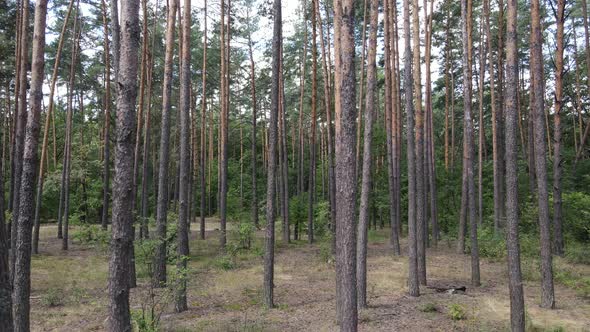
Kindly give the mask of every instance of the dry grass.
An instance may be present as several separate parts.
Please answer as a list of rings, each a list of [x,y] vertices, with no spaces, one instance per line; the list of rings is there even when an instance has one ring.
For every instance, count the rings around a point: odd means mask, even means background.
[[[191,259],[189,265],[189,310],[179,315],[168,309],[162,317],[162,331],[332,331],[337,328],[335,320],[335,281],[334,266],[320,259],[320,247],[300,243],[279,246],[276,254],[275,289],[276,309],[264,309],[261,304],[262,286],[262,260],[259,255],[261,244],[260,238],[253,244],[256,249],[238,254],[235,269],[223,270],[218,263],[217,232],[211,227],[206,241],[195,240],[196,232],[191,233]],[[360,329],[364,331],[504,331],[508,328],[509,310],[505,263],[482,261],[481,268],[483,286],[476,289],[469,287],[470,262],[467,256],[455,254],[452,248],[442,244],[438,251],[430,250],[428,254],[428,269],[429,283],[436,286],[455,285],[467,285],[467,294],[450,295],[422,287],[422,297],[413,298],[406,295],[407,257],[393,257],[387,244],[387,230],[373,234],[369,249],[368,274],[369,308],[359,313]],[[34,331],[76,331],[103,330],[108,304],[106,291],[108,267],[106,253],[73,245],[68,253],[62,253],[52,230],[43,230],[43,254],[33,259],[32,304],[32,322]],[[590,331],[590,302],[577,294],[575,290],[556,284],[558,307],[555,311],[539,308],[539,285],[535,280],[525,282],[527,315],[532,325],[541,330],[560,327],[568,331]],[[146,290],[146,280],[139,280],[139,288],[132,290],[132,307],[137,309]],[[448,310],[454,303],[465,308],[466,319],[454,321],[449,317]],[[582,274],[589,273],[588,266],[568,264],[568,268]],[[50,307],[44,300],[57,292],[60,304]],[[435,307],[437,311],[421,309],[425,307]],[[555,264],[567,264],[559,261]]]

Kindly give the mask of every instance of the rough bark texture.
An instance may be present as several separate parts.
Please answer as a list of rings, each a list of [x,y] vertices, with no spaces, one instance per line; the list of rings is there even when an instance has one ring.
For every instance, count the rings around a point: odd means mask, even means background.
[[[274,271],[275,209],[275,202],[277,167],[278,120],[279,107],[280,53],[280,48],[282,37],[282,27],[281,0],[275,0],[273,6],[274,16],[272,50],[272,75],[271,106],[269,126],[269,154],[267,179],[266,214],[267,222],[265,236],[264,270],[263,291],[263,295],[264,305],[268,308],[274,307]]]
[[[517,140],[517,121],[518,116],[516,98],[518,79],[517,26],[517,0],[508,0],[507,5],[506,55],[506,84],[505,115],[506,177],[506,238],[510,297],[511,317],[511,331],[525,331],[525,321],[524,300],[520,260],[520,252],[518,232],[519,215],[518,194],[518,170],[517,159],[518,155]]]
[[[153,282],[155,286],[162,287],[166,281],[166,238],[167,220],[169,197],[168,193],[169,167],[170,131],[171,111],[171,99],[173,75],[172,75],[174,44],[174,36],[177,6],[177,0],[171,0],[168,8],[166,34],[166,46],[164,70],[164,74],[161,127],[159,160],[158,188],[156,214],[156,238],[159,242],[157,246],[154,261],[154,269]]]
[[[426,285],[426,240],[425,236],[426,232],[426,216],[424,187],[424,114],[422,108],[421,79],[420,42],[420,31],[419,8],[418,0],[413,0],[412,20],[413,58],[413,78],[415,121],[415,161],[416,201],[415,205],[416,213],[416,234],[417,252],[418,278],[421,285]]]
[[[108,27],[107,12],[105,0],[102,0],[104,32],[104,46],[105,68],[105,81],[104,114],[104,125],[103,172],[103,190],[102,205],[101,226],[105,231],[108,226],[109,195],[110,183],[110,115],[111,100],[110,75],[110,57],[108,35]],[[58,227],[59,233],[62,229]]]
[[[222,250],[225,250],[226,244],[226,221],[227,191],[228,147],[228,132],[229,110],[229,55],[229,33],[231,17],[228,13],[228,20],[227,27],[225,25],[225,18],[226,7],[223,0],[221,2],[221,63],[221,88],[222,92],[220,98],[222,102],[221,113],[220,140],[219,163],[220,161],[219,184],[219,203],[220,225],[220,245]],[[228,1],[228,8],[230,7],[229,0]]]
[[[503,7],[502,0],[499,0],[500,6],[498,21],[498,54],[497,58],[498,70],[498,98],[500,105],[496,104],[496,94],[494,82],[493,53],[491,46],[491,34],[489,31],[489,0],[484,0],[488,5],[487,25],[488,33],[488,49],[490,60],[490,81],[492,113],[492,133],[493,155],[493,171],[494,193],[494,228],[497,234],[501,226],[504,215],[503,180],[503,150],[502,127],[503,119],[501,102],[502,100],[502,58],[503,46],[502,42],[503,38]]]
[[[202,93],[201,108],[202,106],[201,115],[201,130],[200,134],[201,150],[200,181],[201,189],[200,206],[200,235],[201,239],[205,239],[205,226],[206,194],[206,184],[205,180],[206,176],[206,124],[207,102],[206,94],[207,62],[207,0],[204,0],[204,14],[203,18],[204,22],[203,43],[203,54],[202,77]]]
[[[404,77],[405,105],[407,120],[407,156],[408,178],[408,245],[409,267],[409,278],[408,283],[409,295],[414,297],[419,296],[417,250],[416,217],[416,165],[414,129],[415,125],[413,102],[412,63],[411,37],[410,28],[410,0],[404,0],[403,5],[403,9],[404,25],[403,29],[404,33]]]
[[[11,293],[12,289],[10,281],[9,260],[9,247],[6,224],[5,222],[4,213],[0,213],[0,331],[7,331],[9,332],[13,330],[12,305],[12,298]],[[5,141],[7,128],[7,124],[3,124],[3,138],[2,157],[0,160],[0,188],[5,188],[5,181],[4,177],[5,167],[5,149],[7,142]],[[0,194],[0,211],[5,211],[5,198],[4,194]],[[10,105],[8,105],[8,113],[10,113]],[[7,85],[6,91],[8,94],[9,88]],[[8,97],[7,102],[9,103],[10,97]],[[5,112],[3,116],[7,115]]]
[[[181,62],[180,93],[180,167],[179,190],[179,212],[177,232],[177,238],[178,242],[177,251],[177,268],[180,275],[179,277],[175,302],[175,311],[180,312],[188,310],[187,295],[187,277],[185,273],[189,256],[189,249],[188,226],[190,221],[189,206],[190,162],[190,94],[190,38],[191,12],[190,8],[191,4],[190,0],[183,0],[182,37]]]
[[[463,86],[464,98],[464,118],[465,154],[463,158],[463,166],[467,182],[467,198],[469,217],[471,248],[470,246],[471,260],[471,282],[473,286],[480,286],[479,255],[477,236],[477,224],[475,200],[475,192],[474,169],[473,161],[474,159],[474,143],[471,94],[472,96],[472,0],[461,0],[462,21],[463,56]]]
[[[554,151],[553,166],[553,250],[556,255],[560,256],[564,256],[564,242],[562,228],[562,164],[563,162],[561,150],[562,141],[561,114],[564,103],[563,89],[564,69],[564,35],[565,13],[565,0],[557,0],[556,16],[557,28],[556,35],[555,74],[555,101],[554,105],[555,109],[553,118],[554,120],[554,130],[553,147]]]
[[[369,218],[369,201],[371,190],[371,182],[372,160],[371,151],[373,119],[373,114],[375,106],[376,80],[376,54],[377,40],[378,18],[378,0],[371,0],[370,15],[370,22],[369,43],[367,63],[367,85],[363,145],[363,157],[361,193],[360,204],[358,229],[357,252],[357,281],[358,305],[361,309],[367,307],[367,233]]]
[[[337,318],[341,331],[356,331],[358,321],[356,279],[356,229],[355,225],[356,213],[355,209],[357,185],[356,180],[355,146],[356,116],[355,88],[356,82],[354,39],[354,0],[334,0],[335,43],[334,47],[335,59],[335,100],[336,130],[335,134],[336,148],[336,203],[337,216],[336,235],[336,276]]]
[[[16,111],[14,141],[13,147],[12,178],[13,194],[11,197],[12,214],[11,231],[11,248],[16,248],[17,232],[17,223],[19,219],[20,188],[23,168],[23,152],[25,141],[25,128],[27,120],[27,104],[26,95],[27,85],[28,43],[28,36],[29,6],[23,5],[22,7],[20,37],[20,44],[21,52],[19,61],[20,65],[17,78],[19,85],[17,92],[18,94],[18,106]],[[11,280],[14,279],[16,254],[17,250],[11,250],[10,254],[11,262]]]
[[[539,0],[531,0],[531,71],[534,72],[533,89],[535,96],[534,103],[532,109],[534,113],[534,133],[535,167],[537,178],[537,191],[539,224],[541,253],[541,306],[545,308],[554,308],[555,304],[553,278],[550,225],[548,188],[547,179],[547,162],[546,157],[547,147],[545,122],[543,69],[542,52],[542,37],[540,19],[540,9]]]
[[[116,129],[115,172],[113,194],[111,253],[109,264],[109,318],[108,327],[109,331],[131,331],[129,295],[130,266],[132,261],[133,231],[132,233],[133,213],[129,202],[132,197],[132,182],[134,155],[134,132],[136,124],[137,75],[138,68],[137,50],[139,46],[140,33],[139,20],[139,0],[122,1],[121,18],[123,28],[121,36],[117,105]]]
[[[42,108],[43,93],[45,36],[47,5],[47,0],[37,0],[35,8],[32,60],[31,67],[30,109],[27,113],[26,130],[24,140],[24,145],[21,182],[19,187],[20,193],[19,210],[17,222],[16,246],[11,248],[15,253],[14,280],[13,286],[14,316],[14,332],[25,332],[30,331],[30,321],[29,317],[30,311],[31,269],[31,252],[32,230],[34,215],[35,184],[38,168],[37,154],[40,129],[40,115]]]

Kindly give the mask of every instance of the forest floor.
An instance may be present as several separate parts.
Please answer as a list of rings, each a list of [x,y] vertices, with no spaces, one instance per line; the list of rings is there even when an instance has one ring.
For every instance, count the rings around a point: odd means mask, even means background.
[[[258,232],[251,250],[241,251],[230,260],[219,255],[217,223],[212,219],[207,221],[207,240],[197,240],[198,232],[191,232],[191,256],[188,275],[188,296],[189,310],[179,314],[174,313],[169,294],[160,290],[155,297],[150,297],[149,279],[138,270],[138,287],[132,290],[131,303],[136,316],[143,308],[149,308],[150,298],[165,308],[161,315],[160,329],[166,331],[332,331],[337,330],[335,319],[335,284],[334,265],[329,258],[329,244],[308,244],[301,240],[285,246],[277,236],[275,275],[275,309],[264,309],[261,304],[262,272],[262,232]],[[450,240],[441,242],[438,248],[428,250],[427,268],[429,285],[438,287],[467,286],[466,292],[459,294],[439,293],[429,288],[421,288],[422,295],[417,298],[409,297],[406,290],[407,270],[407,256],[393,257],[388,242],[388,230],[370,231],[368,263],[368,294],[369,308],[359,312],[359,330],[364,331],[507,331],[509,324],[509,307],[506,263],[483,259],[481,263],[482,287],[470,288],[470,259],[468,255],[457,255]],[[107,290],[108,258],[106,249],[72,243],[68,252],[61,251],[61,241],[55,238],[55,225],[42,226],[40,254],[33,257],[32,270],[31,318],[33,331],[102,331],[105,327],[108,303]],[[580,296],[574,288],[556,284],[557,310],[547,310],[539,307],[540,289],[538,281],[525,281],[525,291],[528,326],[530,331],[590,331],[590,299]],[[590,277],[590,265],[571,266],[585,275]],[[464,315],[463,319],[453,320],[450,313],[453,309]],[[192,230],[198,229],[198,224],[192,224]]]

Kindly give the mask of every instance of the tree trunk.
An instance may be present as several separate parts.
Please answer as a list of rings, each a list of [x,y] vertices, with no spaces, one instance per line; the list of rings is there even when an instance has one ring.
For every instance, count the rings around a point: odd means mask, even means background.
[[[139,215],[139,211],[137,209],[137,197],[139,172],[141,139],[142,135],[142,123],[144,115],[145,103],[145,96],[146,82],[148,67],[147,69],[148,37],[148,25],[147,4],[147,0],[141,0],[142,12],[143,12],[142,29],[142,36],[141,40],[142,48],[140,76],[139,101],[137,119],[136,138],[135,142],[133,172],[133,183],[131,204],[135,216]],[[140,218],[139,225],[140,223],[139,236],[140,239],[144,238],[144,231],[147,227],[144,220]]]
[[[486,56],[484,39],[483,24],[484,17],[482,16],[480,23],[480,36],[479,65],[478,102],[479,111],[478,130],[478,206],[478,225],[483,226],[483,165],[485,144],[484,105],[484,92],[485,76]]]
[[[378,0],[371,0],[370,15],[370,22],[369,43],[367,63],[367,88],[364,126],[362,180],[358,229],[357,252],[357,280],[358,306],[365,309],[367,305],[367,231],[369,220],[369,201],[371,190],[371,181],[372,159],[371,152],[373,117],[375,103],[376,81],[376,54],[378,22]],[[391,156],[391,149],[387,152]],[[386,11],[386,20],[388,15]]]
[[[207,188],[205,180],[206,174],[206,125],[207,103],[206,93],[207,83],[206,79],[207,77],[207,48],[208,50],[207,41],[207,0],[204,0],[204,14],[203,18],[204,22],[203,43],[203,54],[202,77],[202,93],[201,108],[202,106],[201,115],[201,131],[200,135],[201,149],[200,182],[201,186],[200,209],[200,238],[204,240],[205,238],[205,217]]]
[[[322,69],[324,85],[324,103],[326,114],[327,156],[328,178],[328,195],[330,210],[330,228],[332,236],[332,253],[335,249],[335,224],[336,220],[335,199],[335,190],[334,158],[333,160],[334,150],[332,120],[332,112],[331,69],[329,65],[329,47],[329,33],[328,35],[328,46],[324,40],[324,34],[321,14],[319,7],[319,2],[315,0],[317,18],[320,28],[320,43],[322,51]]]
[[[7,235],[7,231],[4,213],[6,207],[4,191],[0,195],[0,220],[0,330],[5,331],[13,331],[12,306],[12,299],[11,294],[12,288],[10,282],[9,259],[9,241]],[[4,120],[2,124],[2,156],[0,159],[0,188],[5,188],[5,182],[4,178],[5,172],[5,155],[7,142],[6,141],[6,133],[9,129],[7,120],[10,116],[10,87],[8,81],[5,88],[7,109],[2,114]]]
[[[222,102],[221,112],[220,143],[219,159],[220,161],[219,184],[219,196],[220,232],[220,247],[223,252],[226,246],[226,228],[227,184],[228,146],[228,132],[229,110],[229,44],[229,33],[231,18],[230,11],[228,8],[228,19],[227,28],[225,25],[225,16],[226,8],[224,0],[221,0],[221,81],[221,88],[222,92],[220,98]],[[228,7],[231,5],[228,0]]]
[[[494,229],[497,234],[502,226],[504,215],[503,164],[503,113],[502,101],[503,79],[503,26],[504,22],[503,15],[503,0],[499,0],[498,33],[498,53],[497,57],[498,75],[498,96],[499,104],[496,104],[495,87],[491,82],[492,104],[492,133],[493,155],[494,199]],[[494,81],[493,61],[492,57],[491,38],[488,32],[488,50],[490,58],[490,82]]]
[[[108,226],[109,195],[110,179],[110,109],[111,105],[110,70],[110,59],[108,35],[108,27],[107,12],[105,0],[102,0],[104,32],[104,47],[105,69],[105,94],[104,127],[103,171],[103,187],[102,208],[101,225],[103,230],[106,230]],[[62,230],[58,227],[58,232]],[[116,35],[113,31],[113,37]],[[113,41],[113,48],[115,45]]]
[[[166,46],[164,70],[164,79],[163,88],[161,129],[159,159],[158,190],[156,213],[156,238],[159,242],[156,249],[154,260],[154,273],[152,283],[157,287],[163,287],[166,282],[166,249],[167,219],[169,199],[168,193],[170,132],[172,83],[173,79],[172,71],[173,67],[174,39],[176,13],[178,6],[177,0],[171,0],[168,8],[166,34]]]
[[[470,239],[471,245],[470,249],[471,255],[471,282],[473,286],[480,286],[479,254],[477,236],[477,224],[475,198],[474,168],[473,163],[474,158],[473,123],[471,111],[472,105],[471,101],[472,89],[472,0],[462,0],[461,3],[463,27],[462,37],[463,41],[463,78],[464,105],[464,122],[465,150],[466,154],[463,159],[463,164],[467,181],[467,195],[470,231]]]
[[[413,97],[412,66],[412,55],[410,25],[410,0],[403,0],[404,34],[404,77],[405,105],[407,120],[407,156],[408,178],[408,220],[409,276],[408,285],[409,291],[409,295],[415,297],[419,296],[418,268],[417,253],[416,204],[416,165],[415,142],[414,132],[415,128]]]
[[[433,7],[434,5],[434,0],[430,0],[430,15],[426,9],[427,5],[427,1],[424,2],[424,8],[427,31],[425,39],[426,39],[425,56],[426,80],[425,95],[426,99],[425,129],[424,135],[425,139],[425,165],[427,177],[426,178],[428,182],[425,185],[425,192],[429,192],[430,204],[424,203],[430,206],[430,211],[432,238],[433,246],[437,248],[438,240],[437,196],[436,181],[436,176],[434,160],[434,139],[432,98],[431,65],[431,54],[433,17],[434,13]],[[425,224],[426,238],[428,242],[428,223],[426,218]]]
[[[256,91],[255,70],[255,66],[253,54],[253,45],[250,32],[248,38],[248,42],[250,65],[250,79],[252,103],[252,121],[251,154],[252,162],[251,160],[252,176],[252,219],[254,224],[257,229],[259,228],[258,202],[257,189],[257,128],[256,130],[257,122],[257,106]]]
[[[281,38],[280,53],[280,97],[281,103],[279,111],[279,122],[281,135],[279,137],[279,142],[280,146],[279,151],[283,150],[281,163],[282,167],[280,168],[282,180],[282,191],[283,195],[282,199],[283,231],[283,240],[286,244],[290,242],[289,204],[288,165],[287,137],[286,112],[287,107],[286,103],[284,83],[284,76],[283,47],[283,42]]]
[[[358,183],[358,173],[361,172],[361,165],[363,161],[361,159],[361,142],[362,128],[363,116],[362,118],[363,110],[363,97],[364,91],[365,67],[366,47],[367,39],[366,34],[368,6],[368,0],[364,0],[363,10],[362,33],[361,38],[362,42],[362,46],[360,66],[360,83],[358,91],[359,91],[358,104],[358,111],[359,113],[357,121],[357,132],[356,155],[356,166],[357,174],[356,178]]]
[[[37,153],[40,128],[40,115],[42,107],[43,94],[45,35],[47,7],[47,0],[37,0],[35,10],[31,71],[30,94],[30,109],[26,114],[26,133],[24,137],[24,148],[22,162],[22,170],[20,188],[20,199],[15,207],[19,210],[17,222],[16,244],[12,249],[15,253],[13,293],[14,308],[14,331],[23,332],[30,330],[30,318],[31,260],[31,250],[32,230],[34,215],[35,183],[38,167]],[[23,47],[24,54],[28,54],[28,47]],[[28,1],[23,5],[28,8]],[[24,104],[24,98],[19,105]],[[8,300],[8,309],[11,304]]]
[[[511,317],[511,331],[525,331],[525,315],[522,279],[520,262],[519,233],[518,225],[519,221],[518,186],[518,170],[517,159],[518,155],[517,138],[517,112],[516,97],[518,81],[517,12],[518,5],[516,0],[508,0],[507,6],[506,57],[506,90],[505,111],[506,181],[506,244],[507,248]]]
[[[38,248],[40,225],[40,214],[42,203],[42,196],[45,172],[45,163],[47,156],[48,137],[51,119],[53,113],[55,88],[58,70],[61,59],[61,54],[65,38],[65,31],[67,27],[74,2],[74,0],[70,0],[59,38],[58,44],[50,86],[49,103],[44,126],[43,137],[43,141],[41,150],[40,167],[37,183],[37,188],[34,221],[33,248],[33,253],[38,254]]]
[[[316,180],[316,140],[317,108],[317,45],[316,12],[315,0],[312,0],[312,13],[311,17],[312,33],[312,82],[311,115],[311,127],[310,131],[311,136],[310,149],[309,180],[308,193],[308,241],[310,244],[314,242],[314,207]]]
[[[133,213],[129,202],[132,197],[132,183],[134,155],[134,132],[136,124],[137,74],[138,69],[137,53],[133,51],[138,49],[140,36],[139,21],[139,0],[129,0],[122,3],[122,24],[125,28],[122,32],[120,50],[121,57],[119,71],[117,105],[115,171],[113,194],[111,253],[109,264],[109,295],[110,299],[109,312],[109,331],[131,331],[129,295],[130,267],[133,263],[132,258],[133,235],[132,231]],[[119,53],[116,49],[114,53]]]
[[[28,37],[29,7],[27,1],[23,1],[21,19],[20,36],[21,40],[20,45],[21,50],[19,62],[20,66],[17,79],[19,83],[18,92],[18,107],[15,114],[15,128],[13,150],[13,158],[12,165],[13,169],[12,176],[13,195],[11,196],[12,204],[11,241],[11,250],[10,255],[11,261],[11,280],[15,279],[14,278],[16,254],[17,254],[16,245],[19,215],[20,193],[21,179],[23,168],[23,152],[25,141],[25,128],[27,120],[27,87],[28,83],[27,78],[28,50]],[[19,328],[15,322],[15,331]],[[15,320],[17,319],[15,312]],[[17,305],[15,299],[15,306]]]
[[[413,71],[415,122],[415,145],[416,165],[416,175],[415,179],[416,183],[416,230],[418,277],[420,284],[426,285],[426,273],[425,232],[426,226],[424,184],[424,134],[424,120],[422,106],[421,86],[420,37],[419,4],[417,0],[413,0],[412,22],[413,52]]]
[[[178,239],[177,256],[177,268],[180,273],[176,295],[175,304],[175,308],[176,312],[182,312],[188,309],[187,296],[187,278],[186,274],[187,264],[189,257],[189,239],[188,234],[189,216],[189,205],[190,163],[191,158],[190,147],[190,64],[191,57],[190,52],[191,0],[183,0],[182,34],[181,63],[180,92],[180,170],[179,193],[179,212],[177,234]]]
[[[75,71],[78,53],[78,40],[79,36],[77,31],[79,19],[79,1],[77,1],[76,10],[76,16],[74,21],[73,32],[72,49],[69,78],[69,92],[67,98],[67,105],[66,126],[64,148],[63,174],[62,179],[64,179],[61,185],[64,194],[62,203],[60,200],[60,206],[63,206],[63,211],[60,213],[63,218],[63,233],[62,250],[68,250],[69,232],[69,209],[71,162],[71,150],[73,130],[73,100],[75,80]]]
[[[557,0],[556,14],[557,30],[555,62],[555,92],[554,133],[553,181],[553,249],[555,254],[559,256],[564,256],[564,242],[562,230],[562,162],[563,164],[561,149],[562,140],[561,117],[564,102],[563,91],[564,61],[564,35],[565,13],[565,0]]]
[[[356,80],[354,38],[354,0],[334,0],[335,42],[334,46],[335,60],[335,96],[336,131],[335,135],[336,147],[336,204],[337,217],[336,234],[336,276],[337,318],[341,331],[357,331],[358,318],[356,280],[356,229],[355,225],[356,213],[356,190],[357,192],[355,153],[356,110],[355,95]]]
[[[280,89],[280,48],[282,37],[282,27],[281,4],[281,0],[275,0],[273,5],[274,19],[273,27],[272,54],[272,78],[271,101],[271,107],[269,127],[269,152],[267,184],[266,211],[267,222],[265,234],[264,277],[263,297],[264,301],[264,305],[268,308],[274,307],[274,267],[275,213],[275,197],[277,170],[277,165],[278,121]]]
[[[533,85],[533,90],[535,95],[534,104],[532,108],[534,112],[534,133],[535,167],[537,178],[537,191],[541,254],[541,307],[553,309],[555,305],[552,264],[551,242],[549,208],[549,203],[547,177],[547,164],[546,155],[547,147],[545,137],[545,129],[544,86],[542,44],[540,17],[540,9],[539,0],[531,0],[531,70],[534,74]]]

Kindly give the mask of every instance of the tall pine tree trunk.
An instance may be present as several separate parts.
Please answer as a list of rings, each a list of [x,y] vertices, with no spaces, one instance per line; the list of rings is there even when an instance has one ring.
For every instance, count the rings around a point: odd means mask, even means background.
[[[555,89],[554,136],[553,181],[553,250],[556,255],[561,256],[564,254],[564,242],[562,228],[562,162],[563,164],[561,149],[562,141],[561,114],[564,102],[563,91],[564,61],[564,35],[565,13],[565,0],[557,0],[556,14],[557,30],[555,64]]]
[[[367,85],[366,104],[364,116],[363,160],[361,192],[358,229],[357,252],[357,280],[358,306],[361,308],[367,308],[367,241],[369,218],[369,203],[371,188],[371,182],[372,160],[371,151],[373,119],[373,115],[375,104],[376,82],[376,56],[377,40],[378,18],[378,0],[371,0],[370,15],[370,22],[369,43],[367,63]],[[391,149],[387,152],[391,156]]]
[[[356,229],[355,225],[356,213],[356,190],[357,192],[355,153],[356,129],[356,97],[355,88],[356,84],[354,28],[354,0],[334,0],[335,42],[334,46],[335,60],[335,97],[336,131],[335,135],[336,147],[336,208],[337,214],[336,237],[336,274],[337,318],[341,331],[356,331],[358,322],[356,279]]]
[[[282,37],[282,25],[281,4],[281,0],[275,0],[273,6],[274,21],[273,26],[272,55],[272,75],[271,106],[269,126],[269,151],[266,205],[266,215],[267,221],[265,237],[264,272],[263,295],[264,305],[268,308],[274,307],[274,270],[275,210],[275,198],[276,188],[277,166],[278,122],[280,88],[280,48]]]
[[[201,130],[200,135],[201,151],[200,180],[201,191],[200,204],[200,238],[205,240],[205,232],[206,198],[207,193],[206,178],[206,164],[207,160],[206,155],[206,124],[207,102],[206,94],[207,82],[207,48],[208,50],[207,41],[207,0],[204,0],[204,14],[203,18],[204,22],[203,43],[203,55],[202,76],[201,125]]]
[[[190,222],[189,205],[189,190],[191,173],[190,168],[191,159],[190,146],[190,64],[191,57],[190,52],[191,0],[183,0],[181,64],[180,91],[180,167],[179,190],[179,210],[177,230],[177,238],[178,242],[177,251],[177,268],[180,273],[180,278],[177,291],[176,292],[175,305],[176,312],[181,312],[188,309],[187,296],[187,279],[186,272],[189,255],[189,245],[188,226]]]
[[[464,130],[465,144],[466,148],[464,150],[466,154],[463,158],[463,166],[467,182],[467,203],[469,216],[471,265],[471,282],[473,286],[480,286],[479,253],[477,235],[477,225],[475,199],[474,166],[474,142],[471,95],[472,95],[472,0],[461,0],[462,24],[463,54],[463,80],[464,103]]]
[[[511,327],[512,331],[525,331],[525,315],[522,279],[520,262],[519,233],[518,225],[519,221],[518,186],[518,169],[517,160],[518,156],[517,139],[517,113],[516,97],[518,81],[517,14],[518,5],[517,0],[508,0],[507,5],[506,56],[506,90],[505,111],[506,175],[506,240],[510,297]]]
[[[16,246],[12,247],[15,255],[13,292],[14,310],[14,332],[24,332],[30,330],[30,318],[31,262],[31,250],[32,230],[34,215],[35,183],[38,169],[37,153],[40,128],[40,115],[42,108],[43,93],[45,37],[47,6],[47,0],[37,0],[35,9],[30,89],[30,109],[26,114],[26,133],[24,137],[24,143],[21,180],[19,187],[20,193],[20,199],[15,207],[19,212],[16,221],[17,228],[16,237]],[[23,53],[28,54],[26,46]],[[27,1],[25,7],[29,6]]]
[[[531,0],[531,71],[533,73],[533,91],[535,95],[534,104],[531,106],[534,113],[534,139],[535,167],[537,178],[537,188],[538,210],[540,237],[541,255],[541,307],[553,309],[555,305],[552,264],[551,242],[549,208],[549,202],[547,174],[547,162],[546,157],[547,147],[545,122],[543,69],[542,36],[540,18],[540,7],[539,0]]]
[[[168,8],[166,34],[166,47],[164,69],[164,79],[163,88],[161,130],[160,140],[158,186],[156,214],[156,238],[159,242],[157,246],[154,258],[154,267],[153,284],[158,287],[163,287],[166,280],[166,248],[167,220],[169,200],[168,182],[169,172],[169,162],[171,107],[172,84],[173,78],[172,71],[173,63],[175,20],[176,22],[176,13],[178,5],[177,0],[171,0]]]

